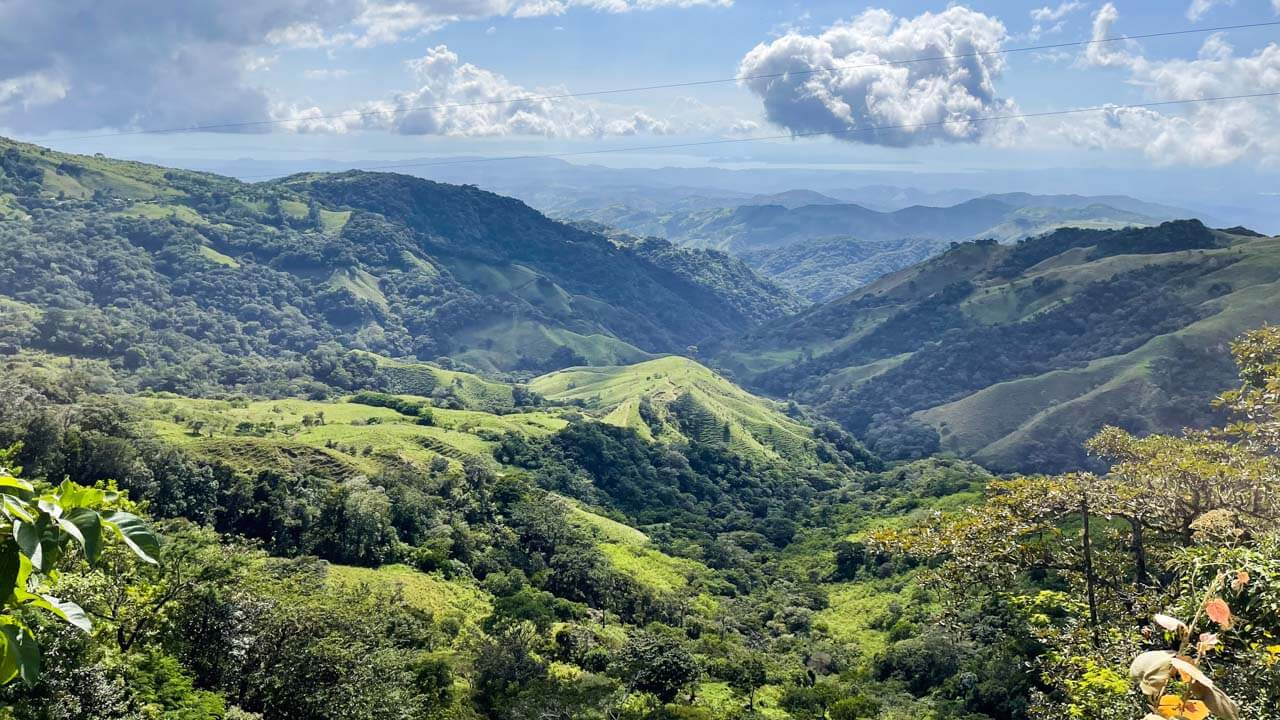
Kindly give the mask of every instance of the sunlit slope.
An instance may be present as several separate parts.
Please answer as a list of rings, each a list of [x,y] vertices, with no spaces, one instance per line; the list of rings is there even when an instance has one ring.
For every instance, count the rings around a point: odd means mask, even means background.
[[[1161,384],[1168,382],[1162,373],[1169,359],[1184,356],[1194,348],[1216,348],[1225,364],[1225,348],[1231,341],[1249,329],[1280,321],[1280,276],[1276,281],[1252,285],[1203,303],[1205,318],[1172,333],[1157,336],[1131,352],[1105,357],[1082,366],[994,385],[954,402],[919,413],[916,417],[941,430],[944,449],[970,456],[995,468],[1019,465],[1019,455],[1029,446],[1054,442],[1060,437],[1082,438],[1096,430],[1099,419],[1137,414],[1151,418],[1144,430],[1153,431],[1193,422],[1196,417],[1184,414],[1187,403],[1170,399]],[[1231,268],[1232,272],[1208,276],[1216,283],[1227,277],[1240,284],[1266,260],[1276,263],[1275,269],[1280,270],[1280,248],[1273,243],[1250,260]]]
[[[699,363],[685,358],[672,356],[631,365],[599,368],[574,368],[545,375],[534,380],[529,387],[553,403],[579,402],[605,422],[634,429],[643,436],[658,439],[725,443],[744,456],[816,464],[811,429],[784,414],[775,402],[748,393]]]
[[[431,408],[431,425],[421,424],[418,418],[387,408],[342,401],[328,402],[293,399],[240,402],[162,396],[139,399],[156,434],[202,455],[223,460],[248,469],[293,469],[342,478],[361,474],[369,476],[390,465],[422,469],[439,457],[451,463],[473,462],[492,465],[492,450],[500,436],[510,432],[536,436],[549,435],[568,424],[555,412],[533,411],[498,415],[480,411]],[[422,402],[423,398],[403,396],[406,400]]]

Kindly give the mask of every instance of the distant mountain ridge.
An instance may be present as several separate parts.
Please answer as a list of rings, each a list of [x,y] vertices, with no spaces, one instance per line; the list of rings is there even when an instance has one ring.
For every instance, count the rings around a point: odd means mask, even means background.
[[[1109,228],[1152,224],[1189,215],[1183,211],[1125,198],[1110,198],[1118,204],[1155,213],[1150,214],[1103,203],[1102,199],[1079,196],[1036,196],[1013,194],[1001,196],[985,196],[944,207],[917,205],[886,212],[846,203],[796,205],[755,203],[706,210],[660,213],[619,206],[565,214],[576,219],[595,220],[636,234],[662,237],[682,246],[719,249],[736,254],[824,238],[849,237],[866,242],[882,242],[913,238],[958,241],[991,237],[1006,243],[1066,226]],[[804,196],[792,194],[780,200]]]
[[[1185,426],[1202,427],[1217,418],[1203,407],[1235,377],[1225,345],[1248,328],[1280,321],[1280,241],[1241,229],[1211,230],[1198,221],[1175,221],[1153,227],[1112,230],[1063,229],[1007,246],[988,241],[960,243],[938,256],[896,272],[840,298],[774,322],[713,348],[716,363],[749,387],[812,404],[867,441],[873,451],[890,456],[914,456],[942,449],[967,456],[997,470],[1064,469],[1088,466],[1080,443],[1105,423],[1117,424],[1137,432],[1175,432]]]
[[[639,235],[662,237],[683,247],[716,249],[741,257],[751,267],[811,301],[830,300],[861,285],[919,261],[955,242],[985,237],[1007,243],[1067,227],[1106,229],[1150,225],[1188,215],[1182,210],[1121,196],[1094,197],[1073,195],[1039,196],[1023,193],[983,196],[945,207],[917,205],[891,211],[875,210],[809,191],[792,191],[775,195],[757,196],[741,206],[662,213],[616,205],[591,210],[565,211],[565,216],[589,219]]]

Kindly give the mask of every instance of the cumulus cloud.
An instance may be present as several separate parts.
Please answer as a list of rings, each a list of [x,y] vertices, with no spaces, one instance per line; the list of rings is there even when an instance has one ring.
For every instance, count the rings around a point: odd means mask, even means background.
[[[1234,4],[1233,0],[1192,0],[1186,12],[1186,16],[1189,20],[1194,22],[1199,20],[1215,6],[1224,5],[1230,5]],[[1273,0],[1274,5],[1277,0]]]
[[[1030,14],[1033,21],[1033,26],[1029,34],[1034,39],[1044,34],[1060,32],[1063,27],[1067,16],[1084,7],[1083,3],[1076,0],[1068,0],[1056,6],[1045,6],[1032,10]]]
[[[1106,149],[1138,149],[1159,163],[1172,164],[1219,165],[1247,158],[1271,162],[1280,156],[1280,101],[1268,98],[1187,105],[1182,108],[1112,108],[1093,117],[1079,117],[1061,128],[1059,133],[1078,145]],[[1090,47],[1083,59],[1087,64],[1124,69],[1130,82],[1143,88],[1152,102],[1223,97],[1280,91],[1280,46],[1272,43],[1248,55],[1239,55],[1220,32],[1206,38],[1196,58],[1151,59],[1136,48],[1110,48],[1103,54]],[[1110,3],[1098,12],[1108,31],[1119,15]]]
[[[1013,101],[998,97],[995,83],[1004,68],[1004,56],[988,53],[999,50],[1009,35],[999,19],[955,5],[942,13],[926,13],[912,19],[898,18],[886,10],[868,10],[851,21],[837,23],[816,36],[792,33],[754,48],[740,62],[741,83],[762,100],[767,120],[795,133],[836,132],[841,140],[891,146],[905,146],[939,142],[973,142],[990,132],[992,123],[972,122],[975,118],[1003,115],[1017,110]],[[907,62],[922,58],[946,58],[921,62]]]
[[[1096,12],[1093,19],[1091,39],[1096,42],[1086,47],[1082,59],[1086,65],[1101,67],[1123,66],[1129,64],[1130,56],[1124,45],[1116,42],[1099,42],[1113,37],[1113,28],[1119,17],[1118,10],[1113,3],[1108,2]]]
[[[252,0],[189,0],[157,3],[140,0],[0,0],[0,127],[21,132],[115,128],[155,129],[226,123],[251,123],[272,118],[279,100],[254,84],[251,75],[266,68],[274,53],[302,49],[349,47],[362,48],[414,38],[455,22],[505,16],[562,13],[574,8],[610,13],[699,6],[728,7],[733,0]],[[269,128],[259,125],[239,129],[262,131]]]
[[[549,137],[587,137],[608,135],[663,134],[674,132],[670,124],[643,112],[627,111],[608,117],[593,105],[572,99],[539,99],[545,96],[565,93],[564,89],[527,89],[512,83],[501,75],[462,60],[446,46],[440,45],[428,50],[424,57],[408,62],[417,84],[415,89],[399,93],[389,100],[372,102],[361,108],[361,116],[349,118],[349,125],[390,131],[408,135],[442,135],[471,137],[517,135],[539,135]]]

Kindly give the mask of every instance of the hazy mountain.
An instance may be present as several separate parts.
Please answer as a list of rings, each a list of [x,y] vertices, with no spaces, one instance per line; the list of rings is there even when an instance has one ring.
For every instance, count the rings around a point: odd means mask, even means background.
[[[845,294],[888,274],[921,261],[942,251],[948,246],[949,242],[930,239],[910,239],[876,242],[866,242],[851,238],[831,238],[800,242],[781,248],[748,251],[741,255],[742,261],[784,287],[811,301],[823,302]]]
[[[955,241],[990,237],[1005,242],[1047,232],[1062,226],[1109,228],[1151,224],[1181,216],[1176,208],[1164,210],[1136,201],[1124,203],[1161,212],[1155,216],[1106,204],[1096,199],[1067,196],[1057,205],[1059,198],[1018,195],[981,197],[948,207],[914,206],[887,213],[852,204],[814,204],[790,207],[781,204],[757,205],[663,213],[616,205],[592,211],[567,212],[566,217],[595,220],[637,234],[663,237],[683,246],[716,248],[737,254],[765,248],[778,248],[805,241],[833,237],[852,237],[865,242],[882,242],[913,238]]]
[[[750,198],[741,205],[763,206],[776,205],[791,209],[797,208],[809,205],[838,205],[843,203],[839,199],[810,190],[790,190],[785,192],[757,195]]]

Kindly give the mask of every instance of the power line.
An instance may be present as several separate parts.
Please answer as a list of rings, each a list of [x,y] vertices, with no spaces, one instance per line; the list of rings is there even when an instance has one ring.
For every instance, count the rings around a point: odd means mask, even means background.
[[[63,142],[137,135],[171,134],[272,126],[295,122],[361,118],[424,111],[573,99],[669,89],[677,89],[733,83],[744,81],[809,75],[838,70],[849,70],[904,65],[1070,48],[1121,42],[1280,26],[1280,21],[1263,21],[1250,23],[1168,31],[984,51],[857,64],[824,66],[810,69],[702,80],[676,82],[600,90],[529,96],[517,98],[417,106],[369,111],[353,111],[302,118],[234,122],[159,129],[120,131],[62,138],[57,141]]]
[[[536,159],[559,159],[568,157],[689,148],[824,136],[844,136],[890,130],[917,129],[976,123],[1063,116],[1106,111],[1144,109],[1167,106],[1199,104],[1235,100],[1248,100],[1280,96],[1280,91],[1201,98],[1158,101],[1121,105],[1106,105],[1027,113],[946,120],[930,122],[872,126],[835,130],[723,139],[666,144],[608,148],[557,153],[513,155],[425,162],[400,163],[351,168],[367,171],[377,171]],[[243,180],[277,178],[277,174],[239,176]]]

